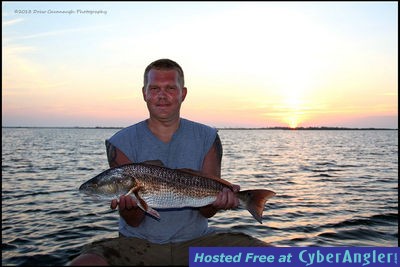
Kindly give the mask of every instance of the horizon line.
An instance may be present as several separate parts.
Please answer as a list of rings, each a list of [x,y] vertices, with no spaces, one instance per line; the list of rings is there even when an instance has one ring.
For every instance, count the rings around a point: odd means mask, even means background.
[[[278,130],[398,130],[398,128],[382,127],[355,127],[333,126],[312,126],[304,127],[302,126],[293,128],[288,126],[268,126],[270,127],[264,126],[266,127],[213,127],[219,130]],[[127,126],[2,126],[2,128],[39,128],[70,129],[122,129]]]

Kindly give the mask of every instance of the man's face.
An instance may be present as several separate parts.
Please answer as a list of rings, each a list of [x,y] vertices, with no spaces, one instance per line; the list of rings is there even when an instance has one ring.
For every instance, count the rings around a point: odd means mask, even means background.
[[[150,116],[162,120],[167,120],[179,117],[180,109],[181,104],[185,98],[187,91],[186,87],[181,87],[179,80],[179,75],[177,71],[173,70],[163,70],[151,69],[148,74],[148,81],[147,85],[143,90],[143,96],[149,110]]]

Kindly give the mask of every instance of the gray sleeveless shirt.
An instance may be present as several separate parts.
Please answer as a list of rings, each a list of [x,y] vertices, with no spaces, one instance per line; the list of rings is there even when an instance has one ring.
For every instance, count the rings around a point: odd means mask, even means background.
[[[207,153],[212,146],[217,134],[217,130],[208,126],[194,122],[185,119],[181,119],[179,128],[174,134],[170,142],[165,143],[158,139],[149,129],[145,120],[121,130],[111,137],[108,141],[123,152],[132,162],[138,163],[151,160],[161,160],[166,167],[173,168],[187,168],[195,170],[201,170],[204,159]],[[135,237],[146,239],[151,242],[161,244],[165,243],[186,241],[213,232],[208,226],[208,219],[201,215],[197,208],[185,208],[181,209],[158,209],[161,219],[158,220],[146,214],[145,218],[138,227],[130,227],[121,216],[119,220],[119,230],[121,234],[127,237]]]

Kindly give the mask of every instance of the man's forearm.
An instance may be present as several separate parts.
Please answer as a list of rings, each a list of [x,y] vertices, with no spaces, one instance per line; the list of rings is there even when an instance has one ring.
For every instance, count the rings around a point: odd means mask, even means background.
[[[207,218],[210,218],[216,214],[218,210],[211,205],[206,205],[208,206],[201,207],[199,210],[202,215]]]
[[[125,220],[127,224],[133,227],[136,227],[140,225],[140,224],[143,220],[145,216],[145,213],[141,210],[139,208],[135,208],[130,210],[125,210],[121,212],[120,213],[121,217]]]

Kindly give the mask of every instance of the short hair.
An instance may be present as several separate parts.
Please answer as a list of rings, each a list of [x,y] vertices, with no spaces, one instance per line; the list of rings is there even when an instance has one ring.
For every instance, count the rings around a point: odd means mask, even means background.
[[[169,59],[159,59],[149,64],[146,68],[144,74],[144,87],[146,87],[148,82],[148,73],[149,73],[151,69],[164,70],[175,70],[177,71],[179,76],[178,77],[183,88],[184,86],[184,73],[180,65],[174,61]]]

